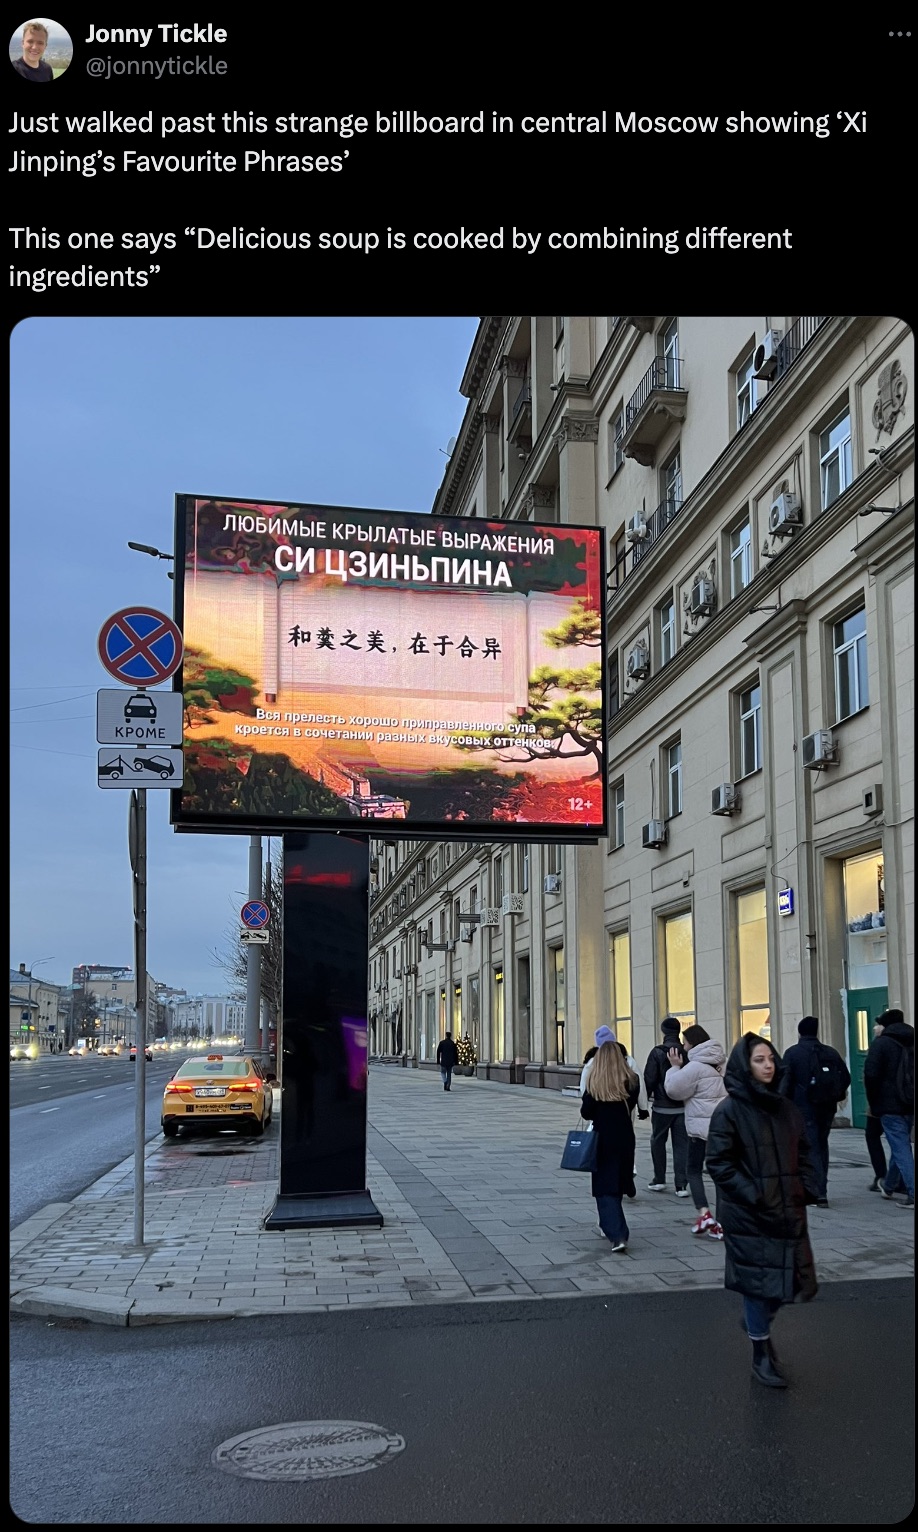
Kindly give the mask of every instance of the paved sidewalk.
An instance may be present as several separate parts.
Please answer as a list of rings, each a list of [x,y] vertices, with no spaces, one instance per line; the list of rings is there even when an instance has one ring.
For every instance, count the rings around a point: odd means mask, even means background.
[[[261,1225],[277,1194],[279,1113],[265,1138],[151,1139],[146,1148],[145,1246],[133,1247],[133,1158],[125,1161],[68,1204],[50,1204],[11,1232],[11,1312],[122,1325],[401,1305],[660,1291],[723,1285],[723,1245],[691,1236],[692,1200],[650,1192],[649,1124],[637,1123],[638,1198],[624,1205],[632,1234],[627,1255],[617,1255],[593,1232],[597,1220],[588,1177],[558,1169],[566,1131],[578,1122],[577,1100],[559,1094],[456,1077],[447,1101],[437,1073],[373,1065],[369,1080],[368,1188],[385,1222],[382,1229],[265,1231]],[[860,1130],[835,1130],[831,1141],[830,1208],[809,1210],[810,1231],[820,1281],[911,1276],[915,1215],[867,1190],[873,1176]]]

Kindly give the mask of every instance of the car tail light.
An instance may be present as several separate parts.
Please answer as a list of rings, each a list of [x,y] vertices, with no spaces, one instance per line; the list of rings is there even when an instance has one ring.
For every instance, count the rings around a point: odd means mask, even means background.
[[[257,1082],[245,1080],[243,1081],[231,1081],[227,1082],[227,1088],[231,1091],[239,1091],[254,1092],[257,1088]]]
[[[176,1092],[190,1092],[194,1090],[194,1083],[186,1082],[179,1082],[172,1079],[165,1088],[167,1092],[171,1091]]]

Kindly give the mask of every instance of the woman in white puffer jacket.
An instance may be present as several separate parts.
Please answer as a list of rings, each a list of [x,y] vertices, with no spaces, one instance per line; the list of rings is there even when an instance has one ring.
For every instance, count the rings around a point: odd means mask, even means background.
[[[693,1235],[703,1235],[716,1240],[723,1240],[723,1232],[710,1210],[704,1189],[703,1172],[709,1125],[714,1109],[728,1096],[723,1077],[726,1060],[725,1050],[701,1026],[693,1025],[683,1031],[683,1040],[688,1052],[688,1063],[683,1063],[679,1049],[669,1049],[670,1068],[666,1075],[666,1092],[671,1098],[685,1103],[685,1123],[688,1140],[687,1170],[689,1186],[698,1215],[691,1231]]]

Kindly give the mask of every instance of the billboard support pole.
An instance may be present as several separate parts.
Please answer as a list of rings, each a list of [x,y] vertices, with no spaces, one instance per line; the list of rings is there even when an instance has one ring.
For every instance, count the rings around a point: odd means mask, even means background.
[[[261,1045],[260,1028],[261,981],[261,946],[251,941],[247,947],[245,1026],[244,1046],[247,1053],[259,1053]],[[248,883],[248,897],[253,900],[260,900],[263,894],[262,879],[262,838],[258,835],[251,835],[249,846]]]

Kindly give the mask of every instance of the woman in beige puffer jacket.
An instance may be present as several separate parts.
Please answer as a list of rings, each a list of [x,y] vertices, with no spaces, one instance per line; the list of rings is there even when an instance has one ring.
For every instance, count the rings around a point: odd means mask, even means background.
[[[673,1100],[685,1103],[685,1123],[688,1140],[687,1172],[689,1186],[698,1215],[691,1234],[722,1240],[723,1232],[710,1210],[705,1192],[703,1172],[708,1130],[713,1110],[728,1096],[723,1077],[726,1060],[724,1048],[709,1037],[704,1028],[695,1025],[684,1029],[683,1040],[688,1052],[688,1063],[683,1063],[679,1049],[671,1049],[668,1055],[671,1066],[666,1075],[666,1092]]]

